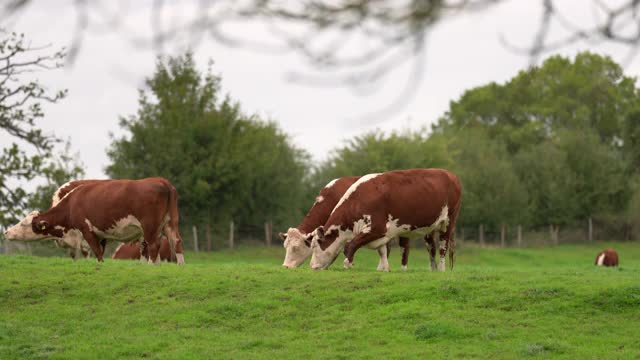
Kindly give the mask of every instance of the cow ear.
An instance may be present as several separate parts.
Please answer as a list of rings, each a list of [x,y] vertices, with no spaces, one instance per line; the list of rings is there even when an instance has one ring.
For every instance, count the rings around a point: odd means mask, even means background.
[[[313,237],[313,232],[309,234],[307,234],[304,238],[304,242],[307,247],[311,247],[311,245]]]
[[[287,237],[287,234],[285,233],[280,232],[279,234],[278,234],[280,238],[284,241],[286,241]]]

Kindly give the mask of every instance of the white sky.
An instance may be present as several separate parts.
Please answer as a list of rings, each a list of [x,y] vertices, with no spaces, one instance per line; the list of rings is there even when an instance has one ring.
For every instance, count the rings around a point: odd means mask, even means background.
[[[511,52],[501,45],[498,35],[503,34],[513,43],[529,45],[536,30],[541,12],[540,1],[511,0],[480,14],[461,16],[437,26],[428,38],[425,71],[422,84],[408,105],[392,114],[371,124],[358,120],[360,116],[379,109],[403,91],[408,73],[408,67],[399,68],[385,80],[381,91],[371,96],[356,95],[353,89],[304,86],[287,81],[287,74],[292,70],[305,70],[304,63],[298,54],[270,55],[251,49],[230,48],[207,40],[195,52],[199,66],[204,70],[210,57],[215,61],[213,71],[222,76],[223,91],[240,101],[246,113],[256,113],[278,122],[298,146],[307,149],[317,162],[324,159],[330,150],[342,145],[350,137],[378,128],[385,130],[421,127],[432,123],[447,110],[450,101],[457,99],[466,89],[493,81],[504,82],[528,65],[529,59]],[[88,33],[84,40],[82,49],[73,67],[63,70],[37,74],[43,83],[51,89],[69,89],[68,97],[58,104],[46,107],[46,116],[41,125],[58,136],[71,139],[73,151],[77,151],[87,170],[86,178],[103,178],[109,160],[105,152],[110,143],[109,132],[119,134],[118,117],[133,114],[137,109],[138,91],[144,79],[152,74],[155,64],[155,53],[131,47],[125,35]],[[10,30],[22,32],[36,44],[52,44],[54,48],[68,45],[72,39],[75,17],[71,0],[35,1]],[[557,4],[577,23],[592,21],[593,14],[590,1],[558,0]],[[560,50],[560,54],[571,55],[581,50],[589,50],[609,55],[621,63],[627,54],[624,47],[609,45],[595,47],[584,43]],[[128,17],[129,28],[136,34],[149,34],[149,10],[139,9]],[[265,36],[261,28],[252,23],[237,28],[244,38],[256,39]],[[626,74],[637,77],[639,61],[634,61],[626,67]],[[12,139],[0,133],[0,141],[3,145]],[[562,30],[554,26],[552,36],[561,36]]]

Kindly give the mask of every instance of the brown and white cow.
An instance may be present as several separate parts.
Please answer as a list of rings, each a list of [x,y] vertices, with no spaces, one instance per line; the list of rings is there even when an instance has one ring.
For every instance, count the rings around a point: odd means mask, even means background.
[[[134,241],[136,242],[123,243],[118,246],[114,252],[112,256],[113,259],[128,260],[136,260],[141,259],[141,253],[146,252],[142,249],[140,241]],[[177,259],[171,257],[171,252],[169,240],[165,235],[161,236],[159,252],[158,255],[161,261],[176,262]],[[178,251],[176,247],[176,256],[178,255]]]
[[[615,250],[611,249],[605,249],[598,254],[595,259],[595,265],[598,266],[614,267],[618,266],[618,254]]]
[[[70,181],[61,186],[52,196],[52,207],[59,203],[62,198],[79,186],[103,182],[114,181],[110,179],[90,179],[86,180],[78,180]],[[79,249],[86,258],[91,250],[91,249],[87,242],[81,237],[64,237],[55,240],[57,245],[63,248],[70,248],[69,254],[75,259],[75,249]],[[175,245],[176,257],[184,258],[181,238],[177,238]],[[147,247],[142,247],[142,251],[138,253],[137,259],[148,260],[148,254]],[[168,245],[168,240],[166,236],[162,236],[167,243]],[[137,250],[141,250],[141,248],[138,244]],[[164,251],[161,245],[160,252]],[[160,256],[162,260],[166,260],[161,255]],[[175,257],[172,262],[176,262]],[[169,250],[168,248],[164,250]]]
[[[180,237],[178,227],[177,191],[167,179],[157,177],[138,180],[119,180],[99,181],[79,186],[67,193],[55,206],[43,213],[33,212],[19,223],[8,229],[4,234],[7,239],[15,241],[29,241],[47,239],[56,239],[68,237],[83,237],[91,247],[98,261],[103,261],[103,254],[107,240],[126,242],[142,238],[149,247],[150,263],[157,258],[159,247],[159,236],[161,232],[169,238],[173,253],[175,253],[175,245]],[[178,265],[183,263],[182,257],[177,257]]]
[[[314,269],[325,269],[334,262],[341,249],[344,249],[345,258],[344,263],[345,268],[352,268],[354,254],[362,246],[384,250],[387,243],[392,239],[400,236],[410,238],[423,236],[430,247],[431,267],[435,271],[435,242],[432,236],[437,232],[441,234],[439,271],[445,271],[445,255],[449,251],[450,265],[452,269],[455,245],[453,234],[458,213],[461,203],[461,186],[457,177],[451,172],[441,169],[410,169],[365,175],[348,189],[336,206],[326,223],[315,230],[312,242],[312,257],[310,265]]]
[[[84,258],[88,258],[90,256],[91,248],[87,242],[81,237],[76,237],[69,236],[65,237],[53,239],[57,246],[64,249],[68,249],[68,253],[71,258],[75,260],[79,252]],[[88,184],[104,180],[73,180],[75,181],[70,181],[64,184],[53,193],[51,208],[57,205],[64,196],[75,188],[84,184]]]
[[[289,268],[299,267],[311,254],[311,247],[312,232],[318,227],[324,224],[329,217],[335,206],[340,200],[349,187],[355,183],[361,176],[352,176],[335,179],[328,183],[320,192],[311,208],[305,217],[297,227],[288,229],[287,233],[279,233],[280,237],[284,240],[284,246],[286,250],[283,266]],[[400,238],[399,243],[403,250],[402,261],[403,270],[407,268],[409,249],[409,240],[405,238]],[[381,257],[378,270],[384,270],[383,252],[379,251]],[[387,244],[384,256],[388,258],[390,249]]]

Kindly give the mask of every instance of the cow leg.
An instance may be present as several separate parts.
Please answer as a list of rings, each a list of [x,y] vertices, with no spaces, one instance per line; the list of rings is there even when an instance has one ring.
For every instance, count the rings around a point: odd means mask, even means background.
[[[148,244],[142,238],[139,242],[140,250],[140,260],[141,262],[145,262],[147,261],[149,257],[148,252]]]
[[[174,261],[173,260],[173,254],[175,251],[175,260],[178,265],[184,265],[184,257],[183,253],[182,240],[177,227],[177,221],[169,221],[163,228],[163,234],[168,238],[170,245],[171,249],[170,262]]]
[[[435,271],[436,269],[436,263],[435,259],[436,253],[436,243],[433,234],[427,234],[424,239],[428,249],[430,257],[430,267],[431,271]]]
[[[100,243],[100,242],[92,231],[85,229],[81,230],[81,231],[85,240],[86,240],[89,245],[94,253],[98,262],[103,262],[103,256],[104,252],[103,248]]]
[[[439,271],[445,271],[446,267],[445,260],[447,252],[449,252],[450,262],[450,267],[453,268],[453,253],[455,250],[455,240],[454,236],[455,224],[455,216],[450,215],[450,221],[445,232],[442,233],[440,237],[440,258]]]
[[[159,251],[159,240],[158,242],[159,234],[159,226],[156,224],[152,224],[149,226],[143,227],[144,241],[147,242],[148,256],[148,262],[151,264],[160,264],[160,261],[158,261]]]
[[[69,256],[75,261],[76,259],[76,253],[75,249],[71,249],[71,247],[68,251]]]
[[[388,253],[388,244],[382,246],[377,249],[378,253],[380,256],[380,260],[377,269],[379,271],[389,272]]]
[[[408,238],[400,237],[399,240],[399,244],[402,250],[402,270],[406,271],[407,270],[408,258],[409,254],[410,242]]]
[[[382,252],[380,248],[376,249],[377,250],[380,257],[378,267],[378,271],[382,271],[383,268],[385,268],[385,262],[387,270],[389,267],[388,263],[388,259],[390,255],[390,246],[388,242],[385,246],[386,251]],[[385,259],[382,258],[384,257]]]
[[[382,238],[385,232],[372,230],[371,232],[358,234],[354,239],[346,244],[344,250],[345,259],[344,262],[344,267],[349,268],[353,267],[353,258],[356,251],[361,247],[373,241]]]

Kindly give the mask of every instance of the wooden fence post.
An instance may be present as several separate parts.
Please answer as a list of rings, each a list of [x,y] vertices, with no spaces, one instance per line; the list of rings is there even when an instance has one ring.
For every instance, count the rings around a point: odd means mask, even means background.
[[[517,227],[517,241],[518,247],[521,247],[522,245],[522,227],[523,226],[519,225]]]
[[[195,253],[199,252],[198,245],[198,238],[197,229],[195,225],[194,224],[192,228],[193,234],[194,251],[197,252]]]
[[[234,224],[233,219],[230,223],[229,240],[229,245],[230,249],[233,249],[234,247]]]
[[[559,243],[558,234],[559,230],[559,226],[555,226],[551,224],[550,226],[549,224],[550,234],[551,240],[554,245],[558,245]]]
[[[485,245],[484,234],[484,228],[483,224],[480,224],[479,227],[479,241],[481,246],[483,246]]]
[[[589,242],[593,242],[593,226],[592,219],[593,218],[589,217],[588,222],[588,238]]]
[[[211,234],[210,225],[211,224],[207,223],[206,228],[207,246],[207,251],[210,252],[212,251],[212,243]]]
[[[4,239],[5,254],[8,255],[10,255],[11,254],[10,241],[6,239]]]
[[[505,248],[505,225],[503,224],[501,224],[501,230],[500,228],[501,234],[500,232],[501,242],[501,247]]]
[[[271,247],[272,243],[272,225],[271,221],[268,221],[264,223],[265,229],[265,239],[266,245],[267,247]]]

